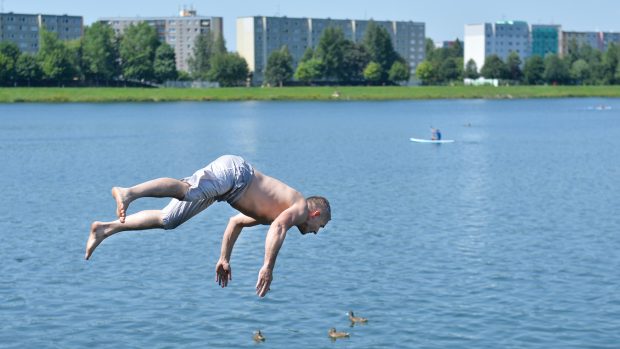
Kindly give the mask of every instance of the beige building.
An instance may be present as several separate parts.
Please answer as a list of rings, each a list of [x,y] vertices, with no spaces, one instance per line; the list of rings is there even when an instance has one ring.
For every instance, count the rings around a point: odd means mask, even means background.
[[[189,71],[188,60],[192,55],[195,41],[197,36],[212,33],[216,35],[222,34],[223,22],[222,17],[212,17],[198,16],[195,10],[182,10],[179,17],[134,17],[130,18],[120,17],[101,18],[97,21],[107,23],[115,30],[117,35],[121,35],[130,25],[135,25],[142,22],[145,22],[155,27],[160,41],[168,44],[175,50],[176,64],[178,70]]]
[[[56,33],[61,40],[69,40],[80,39],[83,35],[83,17],[79,16],[59,15],[31,14],[19,14],[10,12],[8,13],[0,13],[0,41],[9,41],[15,43],[22,52],[36,53],[39,48],[39,39],[41,28],[49,32]]]
[[[362,40],[369,21],[365,20],[350,20],[276,17],[255,16],[237,18],[237,50],[240,55],[245,58],[253,74],[253,84],[261,84],[264,80],[264,73],[269,55],[274,51],[286,45],[293,58],[295,67],[308,47],[315,48],[323,31],[329,27],[336,27],[341,28],[346,38],[358,43]],[[425,59],[425,23],[406,21],[374,21],[378,25],[386,28],[391,37],[395,50],[408,62],[413,77],[417,66]]]

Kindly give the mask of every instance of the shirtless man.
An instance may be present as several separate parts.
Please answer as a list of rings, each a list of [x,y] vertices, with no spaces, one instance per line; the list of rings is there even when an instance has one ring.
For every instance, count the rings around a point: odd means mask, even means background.
[[[118,220],[107,222],[93,222],[87,243],[85,258],[88,260],[98,245],[109,236],[124,231],[152,229],[156,228],[173,229],[205,209],[216,201],[226,201],[241,213],[231,217],[223,235],[220,258],[216,265],[216,281],[224,288],[232,278],[230,260],[233,247],[243,228],[261,224],[270,225],[266,238],[264,263],[259,273],[255,292],[262,298],[269,291],[277,255],[288,230],[295,225],[301,234],[316,233],[328,223],[331,218],[331,208],[326,198],[316,196],[305,198],[297,191],[277,179],[267,176],[256,170],[241,157],[225,154],[191,176],[180,180],[169,178],[160,178],[142,183],[130,188],[114,187],[111,192],[117,204]],[[144,197],[172,197],[171,201],[163,210],[146,210],[127,216],[127,208],[132,201]]]

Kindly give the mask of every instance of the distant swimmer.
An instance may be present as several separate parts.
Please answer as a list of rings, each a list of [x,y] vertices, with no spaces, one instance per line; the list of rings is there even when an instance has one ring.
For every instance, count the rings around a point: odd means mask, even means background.
[[[442,135],[440,130],[436,128],[431,127],[431,140],[441,140]]]
[[[331,219],[331,208],[327,199],[319,196],[304,197],[299,192],[282,182],[259,172],[239,156],[225,155],[212,162],[189,177],[180,180],[169,178],[160,178],[145,182],[129,188],[113,187],[112,193],[117,205],[118,220],[107,222],[93,221],[86,247],[85,259],[89,259],[96,248],[103,240],[119,232],[152,229],[174,229],[207,208],[216,201],[226,201],[241,213],[230,218],[222,239],[221,254],[215,269],[215,281],[225,288],[232,279],[230,260],[234,245],[243,228],[262,224],[270,226],[266,236],[264,263],[259,272],[255,292],[262,298],[270,289],[276,258],[289,229],[296,225],[301,234],[318,233]],[[160,210],[145,210],[127,216],[127,209],[131,202],[144,197],[168,197],[172,199],[166,207]]]

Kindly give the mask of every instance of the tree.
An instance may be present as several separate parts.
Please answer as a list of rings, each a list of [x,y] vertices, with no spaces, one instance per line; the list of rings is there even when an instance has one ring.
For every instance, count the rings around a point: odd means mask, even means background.
[[[160,43],[157,36],[156,29],[144,21],[136,25],[130,25],[126,30],[120,42],[120,56],[122,63],[122,71],[125,79],[131,79],[143,81],[152,81],[154,78],[154,64],[155,52]]]
[[[118,58],[118,49],[116,45],[114,30],[108,24],[101,22],[96,22],[91,26],[85,28],[84,36],[82,40],[82,60],[83,72],[87,80],[93,80],[98,84],[100,80],[107,81],[111,80],[118,75],[119,71]]]
[[[340,28],[328,27],[322,33],[315,51],[315,57],[322,62],[323,69],[323,76],[328,80],[340,80],[342,76],[344,57],[343,47],[345,39],[342,31]]]
[[[156,81],[160,82],[164,82],[168,80],[174,80],[178,77],[178,73],[176,67],[175,53],[173,48],[166,43],[162,43],[156,50],[155,54],[154,65],[154,74]]]
[[[43,79],[56,82],[59,84],[63,82],[69,81],[74,77],[76,70],[71,63],[70,52],[64,43],[58,39],[57,34],[43,30],[40,34],[40,48],[37,54],[37,58],[43,74]]]
[[[590,68],[587,62],[583,59],[577,59],[572,65],[570,69],[570,76],[573,81],[577,84],[585,84],[590,78],[591,73]]]
[[[543,75],[544,80],[548,83],[555,84],[562,84],[568,82],[570,77],[569,70],[565,62],[555,54],[548,54],[544,60],[544,65],[545,69]]]
[[[472,59],[471,59],[467,62],[464,73],[465,78],[473,79],[477,79],[479,76],[477,67],[476,62]]]
[[[381,82],[383,73],[381,67],[382,66],[378,63],[374,62],[371,61],[364,70],[363,73],[365,79],[369,82],[373,84],[377,84]]]
[[[211,67],[209,72],[207,75],[208,80],[218,82],[222,87],[239,86],[244,84],[248,78],[249,72],[248,65],[244,58],[243,58],[236,53],[226,53],[224,54],[218,54],[211,58]]]
[[[509,54],[507,59],[506,66],[507,71],[506,72],[507,74],[505,78],[515,81],[521,81],[523,77],[523,73],[521,67],[522,62],[518,54],[514,51]]]
[[[268,59],[265,72],[265,79],[270,84],[282,87],[284,83],[291,80],[293,76],[293,59],[288,50],[287,46],[284,46],[279,50],[272,52]]]
[[[616,80],[615,74],[619,65],[620,59],[620,46],[616,44],[611,43],[603,55],[602,63],[604,71],[604,77],[605,83],[612,84],[620,82],[620,80]]]
[[[314,58],[314,51],[312,47],[307,47],[302,56],[300,60],[300,63],[309,61],[310,60]]]
[[[532,85],[536,85],[544,83],[543,76],[545,70],[543,58],[537,55],[527,58],[524,67],[524,80],[526,84]]]
[[[384,82],[388,80],[388,73],[390,68],[399,57],[395,50],[394,50],[391,38],[387,30],[383,27],[379,26],[372,20],[370,20],[366,29],[362,43],[370,56],[370,60],[379,64],[381,68],[381,81]]]
[[[27,53],[22,53],[18,59],[16,63],[16,75],[18,80],[27,82],[29,87],[32,82],[37,81],[42,78],[42,73],[35,56],[31,54]]]
[[[484,64],[480,72],[483,77],[490,79],[500,79],[504,78],[507,74],[507,69],[505,64],[498,55],[489,55],[486,59]]]
[[[409,81],[410,75],[410,71],[407,64],[400,61],[395,61],[390,70],[388,76],[389,76],[389,80],[396,83]]]
[[[463,72],[462,67],[462,63],[458,63],[456,58],[449,57],[444,60],[436,63],[440,66],[439,70],[441,73],[438,80],[445,82],[453,81],[462,79]]]
[[[426,60],[417,65],[416,72],[416,77],[425,85],[431,85],[436,81],[435,77],[436,77],[435,67],[433,65],[430,61]]]
[[[212,34],[206,34],[198,35],[195,40],[194,44],[192,57],[188,59],[189,70],[192,76],[196,79],[206,80],[211,66],[211,59],[214,51],[213,46],[214,44]]]
[[[370,61],[370,56],[363,45],[359,45],[349,40],[345,40],[343,43],[343,52],[344,50],[342,69],[339,75],[342,81],[346,83],[352,83],[364,81],[363,71]]]
[[[298,80],[303,82],[308,83],[315,81],[321,78],[323,69],[321,61],[315,58],[306,61],[300,62],[295,73],[294,77]]]
[[[4,41],[0,43],[0,85],[5,84],[5,85],[12,84],[16,78],[16,70],[15,72],[16,63],[20,55],[20,51],[17,45],[12,42]]]

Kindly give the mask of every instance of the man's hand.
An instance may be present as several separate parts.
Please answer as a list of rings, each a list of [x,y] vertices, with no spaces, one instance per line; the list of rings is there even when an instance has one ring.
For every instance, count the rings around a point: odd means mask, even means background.
[[[256,286],[256,292],[259,297],[264,297],[270,289],[270,285],[273,279],[272,274],[272,270],[264,265],[259,272],[258,278]]]
[[[215,269],[216,273],[216,282],[223,288],[227,286],[229,280],[232,280],[232,271],[230,265],[227,261],[223,260],[220,259],[217,264]]]

